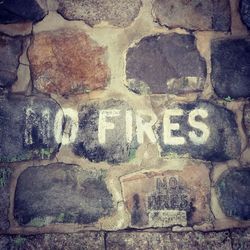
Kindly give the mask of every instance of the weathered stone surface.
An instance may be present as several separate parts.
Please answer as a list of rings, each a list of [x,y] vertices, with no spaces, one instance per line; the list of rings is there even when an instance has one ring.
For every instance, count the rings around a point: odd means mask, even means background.
[[[36,22],[42,19],[47,13],[46,5],[44,0],[27,0],[23,1],[15,0],[5,0],[0,3],[0,23],[4,23],[4,24],[21,22],[28,21]]]
[[[54,134],[54,129],[55,117],[58,110],[60,110],[60,106],[54,101],[52,99],[40,97],[27,97],[15,95],[8,97],[4,96],[0,97],[0,142],[1,140],[0,149],[0,162],[11,162],[36,159],[48,159],[52,157],[58,149],[58,144],[56,141]]]
[[[135,141],[134,137],[135,133],[135,127],[132,123],[132,138],[131,142],[128,142],[126,136],[127,132],[126,127],[126,111],[132,112],[131,115],[132,119],[134,115],[132,109],[126,102],[113,99],[100,103],[93,103],[82,107],[79,113],[79,129],[73,150],[75,154],[82,156],[94,162],[107,161],[110,163],[118,163],[128,161],[133,156],[138,145]],[[105,142],[101,142],[99,137],[101,132],[105,134]],[[114,129],[108,128],[106,123],[110,123],[114,124]],[[102,118],[100,116],[103,109],[106,117]]]
[[[7,87],[9,87],[14,83],[17,78],[17,70],[19,63],[19,58],[22,52],[22,40],[19,38],[12,38],[4,35],[0,35],[0,88]]]
[[[118,250],[123,249],[130,250],[139,249],[137,250],[154,249],[163,249],[174,250],[178,249],[193,250],[209,250],[213,249],[220,250],[232,250],[231,245],[231,241],[229,237],[229,232],[225,231],[226,232],[201,233],[197,232],[179,233],[171,233],[167,232],[165,233],[139,232],[109,233],[107,237],[107,249],[114,250]]]
[[[167,170],[167,168],[161,170],[143,171],[135,173],[122,177],[121,180],[124,198],[127,207],[131,215],[131,226],[136,228],[157,227],[167,227],[175,225],[179,225],[183,226],[192,225],[209,221],[211,218],[211,214],[209,206],[210,198],[210,189],[209,172],[205,165],[201,165],[194,166],[187,165],[181,170]]]
[[[162,34],[144,38],[133,47],[128,49],[126,61],[126,74],[129,88],[136,93],[140,94],[144,93],[161,94],[165,93],[180,94],[191,92],[202,91],[206,76],[206,64],[204,59],[200,55],[195,44],[195,38],[191,35],[169,34],[168,35]]]
[[[97,232],[83,232],[85,233],[61,234],[50,234],[36,235],[26,236],[22,235],[12,236],[0,236],[0,250],[26,250],[28,249],[47,250],[51,249],[62,250],[82,249],[87,250],[105,250],[104,243],[104,237],[103,233]]]
[[[212,70],[211,79],[215,89],[216,94],[220,97],[224,98],[229,97],[233,98],[248,97],[250,96],[250,46],[250,38],[240,39],[230,39],[216,40],[212,41],[212,53],[211,57],[212,63]]]
[[[88,25],[93,26],[102,22],[107,22],[111,25],[120,27],[124,27],[130,25],[137,16],[139,12],[141,5],[141,0],[94,0],[96,1],[90,0],[81,1],[75,0],[59,0],[59,5],[58,12],[63,15],[66,19],[73,20],[84,20]]]
[[[235,231],[234,229],[231,235],[232,239],[232,244],[233,250],[246,250],[250,249],[250,229],[236,229]]]
[[[207,101],[196,101],[198,102],[177,104],[166,106],[165,115],[165,122],[161,123],[158,129],[159,143],[162,149],[161,156],[170,156],[173,154],[190,156],[193,158],[211,161],[223,161],[238,158],[240,154],[241,147],[238,129],[234,113],[221,106],[219,106]]]
[[[230,31],[231,19],[230,0],[215,0],[217,1],[209,0],[205,1],[199,0],[194,1],[186,0],[155,0],[153,4],[153,11],[156,19],[161,25],[165,25],[169,27],[174,28],[180,27],[192,30],[205,30],[226,31]]]
[[[35,35],[28,52],[31,65],[31,74],[35,88],[42,92],[49,93],[54,93],[62,95],[68,95],[88,92],[95,89],[104,88],[107,84],[109,77],[109,71],[105,57],[105,49],[99,46],[82,31],[75,29],[60,29],[62,30],[42,32]]]
[[[250,168],[243,168],[241,169],[236,169],[226,173],[217,181],[216,185],[216,189],[220,205],[223,211],[227,216],[232,217],[243,220],[250,220],[250,202],[249,198],[250,186]]]
[[[250,104],[246,104],[248,105],[245,105],[244,110],[244,118],[243,116],[245,131],[247,136],[249,141],[250,141]]]
[[[240,12],[242,20],[246,26],[250,29],[250,1],[248,0],[241,0],[240,3]]]
[[[8,229],[9,225],[8,215],[8,211],[10,202],[10,196],[9,189],[11,173],[12,172],[10,168],[4,167],[0,167],[0,210],[0,231]]]
[[[108,190],[104,180],[105,176],[103,171],[88,171],[78,166],[68,165],[61,163],[57,163],[46,166],[30,167],[22,173],[17,182],[14,205],[14,216],[20,225],[37,226],[41,226],[53,223],[70,223],[89,224],[97,222],[99,218],[110,214],[113,208],[112,197]]]

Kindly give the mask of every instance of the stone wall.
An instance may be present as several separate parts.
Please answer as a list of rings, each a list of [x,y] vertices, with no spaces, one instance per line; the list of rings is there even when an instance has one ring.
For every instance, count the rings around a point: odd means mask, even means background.
[[[250,52],[250,0],[206,0],[103,0],[97,1],[55,0],[0,1],[0,249],[250,249],[250,243]]]

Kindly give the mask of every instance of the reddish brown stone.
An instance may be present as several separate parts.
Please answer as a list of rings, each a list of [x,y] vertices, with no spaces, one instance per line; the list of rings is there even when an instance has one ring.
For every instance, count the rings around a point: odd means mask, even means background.
[[[166,227],[176,225],[180,225],[184,226],[197,224],[207,222],[211,219],[211,212],[209,207],[210,197],[210,189],[209,172],[205,165],[201,164],[199,165],[187,165],[181,170],[169,170],[166,168],[160,170],[144,171],[139,172],[128,175],[121,178],[124,198],[127,207],[131,215],[131,225],[136,228],[155,227]]]
[[[109,76],[109,70],[105,60],[105,49],[99,46],[84,33],[84,31],[63,29],[56,31],[42,32],[35,35],[30,48],[29,47],[28,55],[30,60],[32,77],[35,88],[42,92],[49,93],[54,93],[62,95],[78,94],[88,92],[95,89],[104,88],[107,84]]]

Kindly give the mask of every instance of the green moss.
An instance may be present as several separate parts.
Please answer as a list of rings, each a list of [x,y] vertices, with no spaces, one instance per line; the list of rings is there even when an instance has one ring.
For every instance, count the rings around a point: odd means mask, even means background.
[[[166,158],[175,159],[176,158],[180,158],[180,155],[174,152],[169,152],[166,156]]]
[[[61,223],[65,221],[65,214],[64,213],[60,213],[56,218],[55,222],[57,222]]]
[[[28,224],[30,226],[37,227],[41,227],[46,225],[46,222],[44,218],[40,218],[38,217],[39,218],[35,218],[31,220]]]
[[[14,238],[13,242],[16,248],[17,247],[22,247],[24,244],[26,240],[26,239],[20,236],[16,236],[18,237]]]
[[[234,100],[232,97],[228,96],[225,98],[224,99],[225,101],[230,102]]]
[[[137,148],[130,148],[129,155],[129,161],[133,161],[136,157],[136,154]]]

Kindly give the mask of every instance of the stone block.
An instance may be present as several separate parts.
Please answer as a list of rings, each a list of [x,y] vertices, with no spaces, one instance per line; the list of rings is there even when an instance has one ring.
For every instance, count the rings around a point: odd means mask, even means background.
[[[50,94],[52,93],[67,96],[75,94],[87,93],[95,89],[102,89],[107,85],[109,78],[109,69],[106,60],[106,50],[93,41],[85,32],[75,29],[62,29],[54,31],[48,31],[35,34],[28,51],[28,55],[31,66],[31,74],[35,88],[41,92]]]
[[[112,196],[107,187],[105,181],[105,171],[88,171],[78,166],[72,165],[68,165],[61,163],[57,163],[46,166],[37,166],[27,168],[18,178],[14,203],[14,216],[18,223],[23,226],[34,226],[39,227],[55,223],[66,223],[93,224],[97,222],[101,217],[110,215],[113,210],[113,203]]]
[[[159,138],[159,143],[162,149],[161,156],[166,157],[170,157],[173,155],[180,156],[180,155],[208,161],[219,161],[217,162],[238,158],[240,154],[241,146],[238,128],[234,113],[223,107],[207,101],[198,101],[196,102],[167,105],[163,115],[163,119],[157,131]]]
[[[74,0],[59,0],[59,5],[58,12],[65,18],[71,20],[84,20],[84,22],[91,26],[93,26],[102,22],[106,22],[114,26],[121,27],[125,27],[131,24],[137,16],[139,12],[141,5],[142,5],[141,0],[101,0],[97,1],[89,0],[82,1]]]
[[[232,250],[230,237],[228,230],[223,232],[201,233],[197,232],[179,233],[175,233],[167,232],[163,233],[151,232],[127,232],[121,233],[117,232],[109,233],[106,240],[107,249],[114,250],[118,250],[123,249],[130,250],[139,249],[137,250],[154,249],[163,249],[174,250],[178,249],[193,250],[209,250],[213,249],[220,250]]]
[[[12,38],[8,36],[2,35],[0,35],[0,89],[6,87],[10,87],[17,79],[17,70],[19,63],[19,57],[21,56],[22,52],[22,39],[20,38]]]
[[[131,215],[131,227],[139,228],[156,227],[154,228],[168,227],[176,225],[186,226],[203,223],[208,221],[212,218],[209,206],[210,200],[210,187],[209,172],[205,165],[201,164],[202,165],[187,165],[181,170],[167,170],[167,168],[156,170],[150,170],[138,172],[124,176],[121,179],[124,200],[128,210]]]
[[[134,113],[131,107],[126,102],[119,100],[111,99],[103,102],[98,102],[82,106],[79,112],[79,130],[75,142],[73,146],[73,150],[76,155],[82,156],[94,162],[106,161],[110,163],[119,163],[128,161],[134,154],[138,146],[137,142],[135,140],[135,125],[133,122]],[[129,116],[132,124],[126,124],[128,111],[131,115]],[[127,138],[127,126],[130,126],[131,132]]]
[[[49,98],[43,97],[27,97],[19,95],[8,96],[0,96],[0,142],[1,140],[0,149],[0,162],[11,162],[36,159],[49,159],[53,157],[57,151],[59,146],[54,135],[54,126],[56,113],[60,110],[60,106],[56,102]]]
[[[204,1],[200,0],[193,1],[187,0],[155,0],[153,3],[153,12],[155,16],[156,20],[160,25],[164,25],[171,28],[176,28],[181,27],[190,30],[205,30],[226,31],[230,30],[231,23],[231,19],[230,0],[215,0],[217,1],[209,0]]]
[[[211,80],[214,87],[216,93],[219,97],[224,98],[230,97],[231,98],[238,98],[242,97],[245,98],[250,97],[250,49],[249,51],[250,43],[250,38],[238,38],[236,39],[224,39],[216,40],[212,41],[211,49],[212,51],[211,57],[212,67]]]
[[[105,250],[104,238],[104,234],[100,232],[86,232],[82,233],[62,234],[46,234],[40,235],[42,234],[26,236],[22,235],[8,236],[0,236],[0,250],[25,250],[29,249],[46,250],[52,249],[59,250],[70,250],[74,249],[95,250]]]
[[[202,58],[197,49],[194,36],[190,35],[182,35],[174,33],[175,34],[163,34],[145,37],[141,40],[133,47],[129,48],[126,59],[126,74],[129,88],[134,92],[140,94],[146,93],[157,94],[162,94],[166,93],[173,94],[184,94],[190,92],[198,92],[203,90],[206,77],[206,64],[204,58]]]
[[[250,185],[250,168],[242,168],[240,169],[236,169],[223,173],[222,175],[216,183],[216,191],[219,202],[222,209],[226,216],[241,220],[250,220],[250,203],[249,199]]]
[[[1,2],[0,9],[0,23],[8,24],[9,23],[14,23],[31,21],[32,22],[37,22],[44,18],[44,16],[48,13],[47,8],[46,1],[44,0],[27,0],[23,1],[15,0],[6,0]]]

